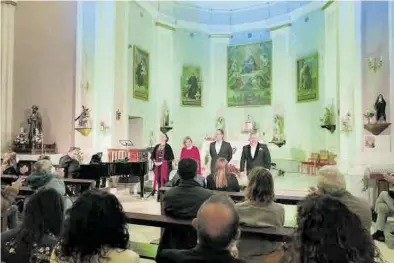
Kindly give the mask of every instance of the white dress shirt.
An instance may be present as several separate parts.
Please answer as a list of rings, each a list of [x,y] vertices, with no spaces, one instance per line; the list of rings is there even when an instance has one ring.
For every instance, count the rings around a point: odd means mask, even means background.
[[[250,145],[251,147],[251,155],[253,159],[256,151],[257,144],[255,145]]]
[[[219,154],[221,148],[222,142],[223,141],[217,142],[219,141],[216,141],[215,146],[216,153]]]

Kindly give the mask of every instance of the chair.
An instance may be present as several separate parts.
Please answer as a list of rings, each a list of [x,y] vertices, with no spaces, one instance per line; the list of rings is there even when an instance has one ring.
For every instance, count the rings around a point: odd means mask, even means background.
[[[300,171],[301,173],[305,173],[304,170],[305,167],[307,170],[307,172],[305,172],[309,175],[313,175],[315,173],[316,165],[316,164],[319,160],[319,153],[312,153],[310,158],[308,160],[304,161],[302,161],[300,167]]]

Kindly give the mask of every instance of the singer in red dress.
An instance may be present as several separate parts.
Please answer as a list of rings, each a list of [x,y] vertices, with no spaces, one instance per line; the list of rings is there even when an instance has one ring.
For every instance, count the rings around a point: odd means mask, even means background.
[[[151,158],[154,163],[154,168],[153,166],[154,174],[153,189],[153,193],[155,192],[157,184],[159,188],[165,184],[172,169],[172,162],[174,159],[174,155],[171,147],[168,143],[168,137],[166,134],[162,134],[160,138],[160,143],[155,146],[153,151],[151,155]]]
[[[192,139],[188,136],[186,136],[184,140],[184,146],[181,151],[180,155],[180,159],[186,158],[190,158],[195,160],[197,163],[197,173],[198,175],[202,175],[201,172],[201,162],[199,149],[195,146],[193,146],[192,141]]]

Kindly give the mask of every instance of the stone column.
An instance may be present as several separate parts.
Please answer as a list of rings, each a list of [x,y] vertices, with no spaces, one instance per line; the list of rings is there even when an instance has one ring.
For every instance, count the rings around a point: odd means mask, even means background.
[[[389,5],[389,45],[390,51],[389,49],[390,55],[390,72],[394,72],[394,2],[390,0]],[[390,113],[391,119],[387,120],[390,122],[394,122],[394,74],[390,74],[390,95]],[[391,127],[391,156],[394,156],[394,127]],[[394,157],[391,158],[393,161]]]
[[[6,151],[12,139],[12,123],[13,93],[14,47],[14,26],[15,12],[17,1],[5,1],[1,0],[1,44],[0,42],[1,49],[1,122],[0,126],[1,131],[0,148],[0,152]]]
[[[325,101],[324,104],[333,106],[336,129],[336,132],[332,134],[326,131],[326,137],[327,149],[332,152],[339,153],[339,147],[340,141],[339,141],[341,129],[340,117],[348,112],[354,115],[353,110],[353,104],[348,102],[349,108],[345,112],[339,112],[339,99],[337,65],[338,54],[337,45],[338,41],[337,34],[338,27],[337,10],[337,5],[333,2],[329,2],[322,8],[325,16],[325,41],[323,58],[324,62],[324,94],[322,94]]]
[[[270,32],[273,43],[273,54],[272,63],[273,67],[272,98],[273,114],[283,115],[285,127],[284,130],[287,142],[285,147],[299,147],[296,139],[292,139],[297,137],[297,132],[305,132],[297,126],[297,120],[294,118],[296,110],[295,104],[296,92],[295,70],[296,70],[292,52],[291,51],[291,24],[285,24],[270,29]],[[271,122],[271,128],[273,125],[273,115]],[[272,134],[272,130],[271,132],[268,134]]]

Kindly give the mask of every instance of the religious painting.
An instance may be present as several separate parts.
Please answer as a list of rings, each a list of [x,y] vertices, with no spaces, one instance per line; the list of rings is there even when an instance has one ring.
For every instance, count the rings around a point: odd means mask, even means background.
[[[201,72],[200,67],[189,65],[183,65],[182,71],[181,82],[181,106],[202,106],[202,83]]]
[[[256,106],[271,105],[272,83],[272,41],[263,41],[263,42],[243,44],[243,45],[228,46],[227,69],[227,103],[228,107],[241,107]]]
[[[133,72],[134,80],[133,93],[133,97],[136,99],[148,101],[149,99],[149,77],[150,73],[149,68],[149,53],[143,50],[136,46],[134,47]]]
[[[318,55],[319,54],[315,53],[310,55],[297,59],[297,90],[296,94],[297,98],[297,102],[306,102],[315,101],[319,99],[319,77],[318,70],[319,72],[318,61]]]

